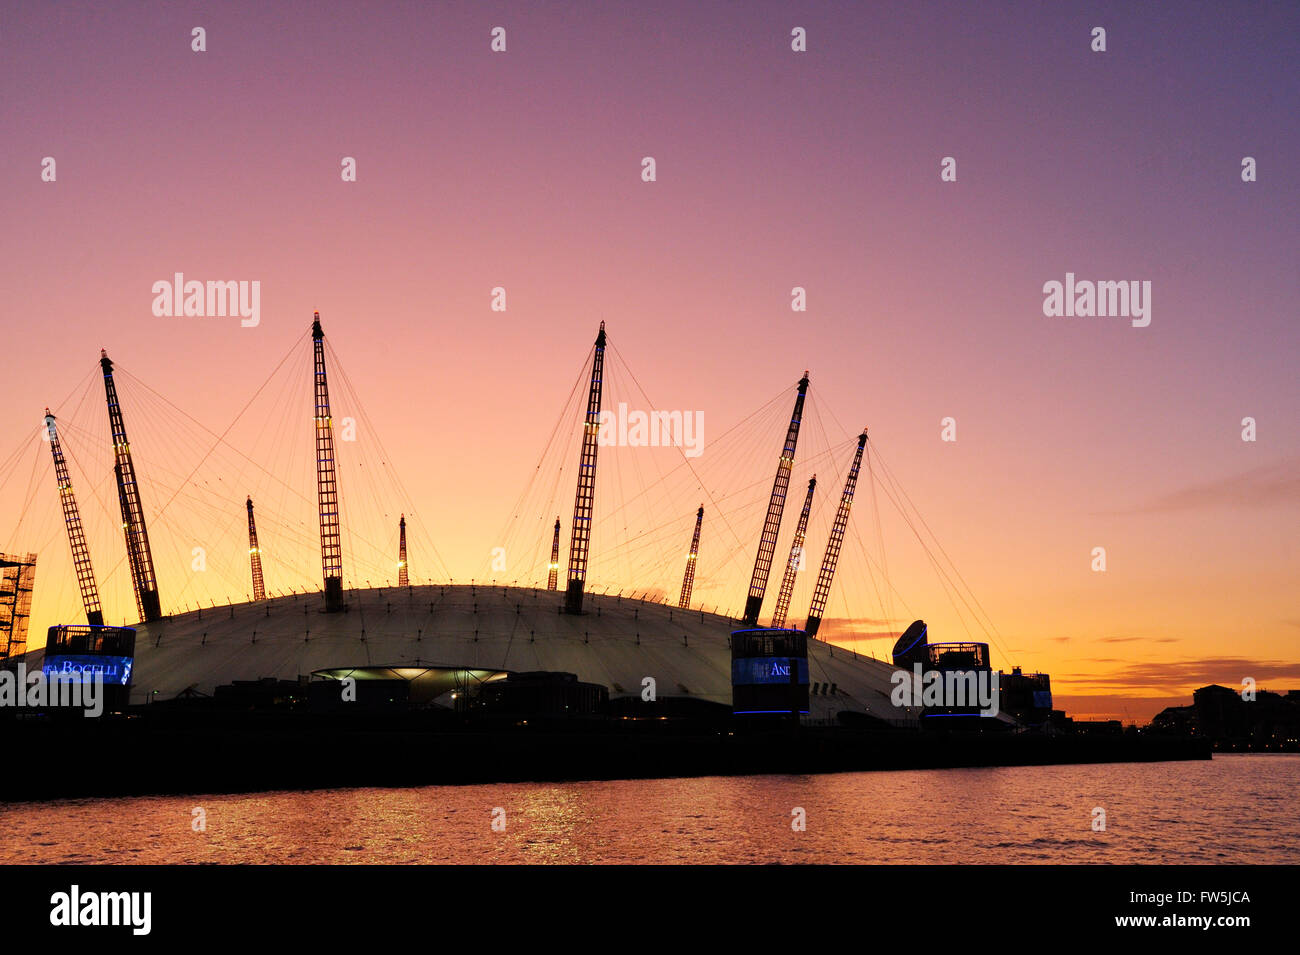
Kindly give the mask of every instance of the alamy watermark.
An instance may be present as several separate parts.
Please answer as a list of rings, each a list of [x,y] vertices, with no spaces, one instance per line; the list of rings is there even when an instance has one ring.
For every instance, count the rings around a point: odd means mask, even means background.
[[[1067,272],[1064,283],[1054,280],[1046,282],[1042,288],[1044,296],[1043,314],[1048,317],[1118,317],[1131,318],[1132,327],[1147,327],[1151,321],[1151,298],[1152,282],[1134,280],[1104,281],[1076,280],[1074,272]]]
[[[177,272],[171,281],[160,280],[153,283],[152,290],[155,296],[151,310],[156,317],[240,317],[242,327],[255,327],[260,324],[260,281],[186,281],[183,273]]]
[[[152,893],[148,891],[95,892],[82,890],[78,884],[72,884],[67,892],[54,892],[50,898],[51,909],[49,919],[51,925],[56,927],[105,926],[129,927],[136,936],[149,935],[151,930]]]
[[[703,411],[655,411],[629,410],[626,402],[620,402],[616,410],[603,409],[599,416],[597,441],[600,446],[639,447],[681,447],[686,457],[698,457],[703,451]]]
[[[981,717],[996,717],[999,712],[999,687],[997,674],[990,670],[923,670],[921,663],[914,663],[912,672],[897,668],[891,675],[891,683],[895,685],[890,698],[895,707],[949,708],[979,706]]]
[[[104,681],[102,672],[89,673],[72,669],[50,673],[40,670],[28,674],[25,663],[18,663],[15,670],[0,670],[0,707],[19,707],[32,709],[53,708],[81,708],[85,717],[100,717],[104,709]]]

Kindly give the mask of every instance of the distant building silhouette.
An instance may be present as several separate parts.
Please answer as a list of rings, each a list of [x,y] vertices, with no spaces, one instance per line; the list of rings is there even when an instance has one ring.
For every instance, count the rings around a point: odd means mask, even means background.
[[[1259,689],[1254,700],[1244,700],[1239,691],[1213,683],[1195,690],[1192,705],[1167,708],[1156,715],[1149,727],[1151,732],[1204,737],[1214,741],[1217,749],[1248,751],[1300,751],[1300,690],[1291,690],[1284,694]]]

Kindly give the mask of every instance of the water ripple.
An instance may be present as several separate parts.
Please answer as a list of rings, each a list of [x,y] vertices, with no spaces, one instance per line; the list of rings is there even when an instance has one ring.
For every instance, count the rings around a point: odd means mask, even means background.
[[[499,863],[1012,863],[1073,862],[1121,863],[1300,862],[1300,819],[1290,808],[1300,787],[1300,755],[1226,755],[1205,762],[1041,767],[784,776],[319,791],[98,800],[86,799],[0,805],[0,863],[280,863],[284,864]],[[1105,831],[1093,831],[1095,807],[1105,809]],[[505,831],[492,829],[495,807],[505,810]],[[796,807],[804,810],[805,829],[795,829]]]

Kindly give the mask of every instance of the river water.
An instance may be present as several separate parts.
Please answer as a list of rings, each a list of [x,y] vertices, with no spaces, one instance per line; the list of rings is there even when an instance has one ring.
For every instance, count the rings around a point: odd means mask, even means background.
[[[941,863],[1300,863],[1300,755],[1228,755],[1201,762],[935,770],[815,775],[439,787],[73,800],[0,806],[0,863]],[[1104,809],[1105,830],[1094,830],[1095,809]],[[807,828],[795,829],[800,808]]]

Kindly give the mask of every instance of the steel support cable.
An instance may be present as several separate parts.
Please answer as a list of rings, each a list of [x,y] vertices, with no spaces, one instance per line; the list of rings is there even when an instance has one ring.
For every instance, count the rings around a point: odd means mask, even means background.
[[[632,580],[636,579],[631,571],[630,564],[621,552],[615,556],[609,553],[601,554],[595,546],[597,524],[604,530],[607,524],[616,520],[624,512],[627,496],[622,486],[625,478],[623,466],[614,467],[617,455],[607,452],[604,458],[604,474],[608,475],[613,467],[613,481],[606,479],[605,484],[607,488],[612,487],[614,498],[614,506],[597,517],[594,510],[588,555],[599,555],[601,562],[611,566],[616,562],[622,563],[621,574],[616,567],[614,573],[606,573],[606,578]],[[612,354],[604,367],[604,385],[608,385],[608,392],[602,391],[602,400],[607,395],[611,400],[601,410],[607,411],[617,393],[615,382],[617,373]],[[601,497],[601,508],[608,508],[609,492]],[[588,580],[593,577],[592,566],[588,566]],[[622,536],[616,532],[611,536],[617,539]],[[622,529],[627,530],[625,521]]]
[[[61,445],[65,456],[83,477],[80,487],[89,491],[104,519],[103,528],[120,528],[121,520],[120,511],[115,515],[105,502],[100,486],[90,479],[91,472],[82,465],[65,439]],[[121,598],[121,585],[133,587],[133,583],[125,578],[118,578],[117,573],[123,564],[120,559],[105,570],[103,560],[98,564],[96,577],[101,593],[101,605],[110,587],[115,588],[112,595],[116,598]],[[105,553],[114,542],[116,535],[95,535],[95,543],[98,550]],[[113,481],[110,468],[101,468],[103,485]],[[60,424],[60,432],[65,435],[69,429]],[[81,430],[73,426],[71,429],[74,437]]]
[[[860,538],[855,538],[857,544],[864,561],[868,567],[868,574],[873,564],[876,568],[876,572],[881,574],[886,587],[893,592],[909,616],[914,616],[906,600],[893,584],[889,577],[881,572],[880,568],[867,552]]]
[[[618,550],[635,546],[637,541],[646,534],[674,527],[684,519],[677,514],[660,524],[654,526],[641,533],[624,540],[612,549]],[[767,482],[754,482],[744,488],[718,498],[719,505],[726,503],[747,491]],[[760,501],[756,502],[751,501],[740,508],[730,509],[723,508],[721,513],[727,513],[733,516],[744,510],[756,509],[765,502]],[[813,515],[820,514],[823,510],[824,499],[818,498],[814,504]],[[802,470],[808,470],[811,474],[811,468],[803,465]],[[833,452],[829,450],[822,454],[828,456]],[[693,524],[693,517],[691,517],[687,524]]]
[[[988,633],[991,629],[992,634],[996,634],[1000,637],[991,619],[983,609],[973,592],[952,561],[950,557],[942,546],[937,537],[922,516],[896,478],[883,457],[877,453],[880,463],[882,473],[888,482],[897,488],[901,496],[906,500],[916,514],[917,517],[930,535],[935,544],[948,562],[954,573],[966,589],[970,594],[972,600],[984,616],[986,623],[980,621],[979,616],[968,605],[968,609],[975,618],[978,625]],[[889,492],[889,488],[883,481],[880,488],[887,493],[891,501],[912,530],[933,564],[937,567],[937,563],[929,552],[929,548],[916,530],[911,524],[898,501]],[[833,408],[829,412],[843,431],[843,426],[834,415]],[[998,646],[999,650],[1006,654],[997,640],[990,640]],[[964,596],[962,601],[965,602]]]
[[[108,490],[108,485],[112,485],[113,505],[118,506],[116,486],[111,466],[106,465],[98,469],[103,476],[98,484],[90,478],[92,471],[83,465],[65,439],[62,445],[65,456],[73,464],[84,479],[80,487],[89,490],[104,519],[103,528],[121,528],[121,513],[109,507],[105,500]],[[112,594],[120,604],[124,587],[127,592],[128,601],[133,601],[134,584],[128,573],[119,576],[125,557],[121,557],[106,568],[103,560],[97,566],[97,580],[103,596],[113,587]],[[60,423],[61,433],[83,438],[87,445],[97,445],[100,452],[107,457],[109,445],[91,432],[85,431],[74,424],[67,425]],[[115,553],[122,539],[115,534],[96,535],[96,550],[103,553]]]
[[[302,569],[315,563],[304,558],[306,554],[319,551],[319,526],[310,538],[293,516],[298,507],[291,508],[288,500],[290,489],[287,483],[268,487],[263,474],[248,479],[243,493],[254,499],[258,515],[259,545],[264,585],[268,594],[272,593],[271,586],[277,576],[282,581],[290,577],[296,582],[307,583],[307,578]],[[270,412],[253,418],[259,424],[251,438],[250,449],[255,460],[267,460],[269,471],[291,477],[297,475],[305,487],[307,471],[297,467],[300,442],[293,440],[291,430],[311,415],[307,402],[294,400],[301,392],[292,385],[309,379],[304,348],[291,374],[280,374],[279,387],[268,390]],[[307,503],[299,498],[295,501],[305,510]]]
[[[316,481],[314,450],[308,453],[311,442],[298,439],[300,425],[313,417],[313,398],[309,398],[303,383],[311,381],[314,374],[314,352],[302,347],[290,374],[284,375],[281,389],[272,406],[273,413],[264,418],[276,422],[271,449],[271,474],[281,471],[305,487]],[[273,485],[276,495],[270,515],[282,534],[289,534],[288,543],[300,548],[291,559],[289,547],[281,551],[277,562],[282,573],[289,572],[291,579],[306,590],[311,589],[314,572],[311,568],[320,560],[319,502],[299,492],[297,485],[282,481]],[[262,541],[263,555],[265,565],[266,543]],[[264,496],[260,485],[257,494]]]
[[[175,412],[207,434],[216,436],[216,442],[209,447],[198,464],[191,472],[185,482],[189,482],[210,456],[223,446],[244,460],[250,463],[286,491],[294,495],[307,505],[312,503],[309,499],[290,484],[277,476],[270,470],[226,440],[230,432],[262,393],[275,379],[286,362],[297,353],[300,342],[305,339],[305,335],[297,340],[254,394],[222,433],[218,435],[142,381],[128,372],[122,372],[132,382],[138,384],[167,408]],[[164,511],[186,487],[184,483],[171,496],[163,507]]]
[[[654,505],[648,500],[649,490],[646,485],[644,471],[641,460],[641,455],[627,453],[614,456],[616,460],[627,460],[631,462],[630,472],[640,490],[635,496],[637,500],[647,498],[645,508],[650,511]],[[619,478],[620,505],[615,509],[615,513],[623,513],[621,532],[617,539],[625,540],[631,531],[629,526],[630,510],[627,504],[627,495],[623,488],[624,473],[622,467],[616,467]],[[623,549],[617,552],[621,554],[626,564],[627,579],[635,579],[641,575],[633,564],[632,551],[628,549]],[[610,369],[617,376],[612,383],[617,383],[622,377],[621,357],[615,356],[619,360],[610,362]],[[657,541],[660,561],[664,558],[662,541]],[[645,577],[651,581],[655,580],[652,569]],[[616,386],[613,394],[621,397],[619,390]],[[611,556],[616,552],[611,551]]]
[[[965,617],[957,603],[958,598],[964,600],[953,582],[917,529],[914,523],[886,484],[882,483],[881,489],[895,506],[908,528],[917,539],[936,576],[945,596],[953,607],[959,622],[969,639],[975,640]]]
[[[383,586],[391,586],[392,560],[397,548],[388,546],[387,538],[381,543],[363,539],[361,548],[351,541],[358,536],[354,530],[356,526],[388,528],[395,530],[396,523],[383,503],[393,497],[392,490],[405,499],[406,509],[418,520],[413,501],[398,487],[381,486],[381,476],[387,472],[392,482],[396,486],[396,471],[390,462],[385,466],[383,460],[379,469],[366,466],[369,456],[358,442],[358,458],[351,472],[344,470],[355,482],[350,508],[353,518],[347,530],[353,565],[361,573],[372,572]],[[359,397],[344,373],[343,397],[350,398],[358,408],[362,408]],[[374,434],[373,425],[362,409],[364,424]],[[440,565],[442,560],[435,552],[435,558]]]
[[[628,364],[616,347],[611,344],[609,348],[618,358],[623,364],[637,389],[650,407],[654,407],[655,405],[632,371]],[[697,471],[685,454],[684,449],[678,448],[679,453],[685,466],[689,469],[699,485],[701,492],[705,494],[707,499],[716,507],[716,503],[713,498],[712,494],[704,484]],[[739,538],[724,518],[724,524],[735,539],[739,542]],[[748,418],[754,415],[750,415],[735,426],[740,427]],[[788,388],[782,393],[788,397]],[[774,397],[773,401],[778,400]]]
[[[533,472],[529,475],[524,487],[497,535],[497,539],[510,539],[519,514],[533,488],[535,480],[545,461],[564,421],[568,410],[585,379],[589,382],[590,376],[589,367],[594,358],[595,348],[593,344],[579,370],[578,375],[554,425]],[[556,480],[558,486],[558,474]]]
[[[570,434],[582,407],[577,400],[582,384],[589,379],[588,362],[584,362],[546,442],[541,455],[497,538],[508,554],[515,549],[525,549],[524,535],[529,527],[537,527],[532,545],[524,551],[532,556],[541,551],[543,538],[547,541],[546,560],[549,564],[549,541],[553,532],[552,515],[558,516],[564,512],[566,504],[560,497],[560,482],[566,472],[565,462],[571,460],[574,442],[558,438],[565,423],[570,422]],[[483,573],[490,573],[490,552],[480,566]],[[543,475],[550,476],[550,490],[546,493]],[[594,358],[594,345],[587,358]]]
[[[325,346],[328,353],[367,430],[367,434],[373,437],[380,453],[380,462],[389,475],[391,480],[402,499],[412,506],[413,521],[408,521],[408,529],[414,522],[416,531],[423,536],[437,564],[441,566],[445,574],[450,578],[450,570],[441,556],[432,537],[424,527],[422,513],[415,509],[413,500],[392,464],[392,458],[383,443],[382,438],[365,408],[345,368],[332,344],[327,340]],[[377,545],[371,543],[350,528],[348,533],[365,541],[377,550]]]
[[[880,461],[882,471],[902,499],[906,501],[918,520],[925,529],[955,575],[969,594],[974,603],[979,606],[977,599],[936,536],[898,481],[893,475],[883,457],[877,454]],[[953,586],[977,624],[991,637],[996,633],[996,628],[992,626],[992,622],[987,613],[983,613],[985,620],[981,621],[980,616],[961,593],[954,581]],[[895,500],[890,492],[889,488],[882,485],[882,489],[889,495],[912,530],[928,553],[929,549],[925,544],[912,522],[903,509],[900,502]],[[982,613],[984,608],[980,607]]]
[[[219,556],[221,535],[205,524],[200,532],[192,531],[194,512],[220,511],[208,498],[210,485],[206,479],[198,480],[200,468],[196,467],[188,476],[168,466],[168,462],[181,462],[193,459],[192,449],[202,449],[204,444],[195,433],[172,421],[169,406],[158,395],[128,395],[132,418],[136,423],[135,434],[146,434],[146,467],[141,469],[139,481],[148,487],[152,499],[159,500],[169,493],[173,499],[185,502],[191,509],[177,508],[169,515],[158,511],[152,519],[168,529],[171,537],[152,535],[152,549],[169,559],[178,577],[193,576],[192,554],[185,555],[177,543],[185,537],[202,542],[205,566],[209,555]],[[174,478],[175,484],[169,484],[167,478]]]
[[[18,471],[18,466],[26,461],[24,453],[30,451],[30,437],[24,437],[11,454],[0,465],[0,492]]]
[[[205,574],[208,567],[215,569],[228,586],[232,583],[231,572],[227,568],[228,564],[220,558],[221,551],[217,548],[207,547],[204,551],[204,560]],[[180,558],[183,567],[177,577],[183,582],[169,596],[173,603],[188,592],[192,585],[196,584],[199,578],[192,568],[190,573],[185,573],[183,566],[183,558]],[[158,523],[169,532],[174,540],[188,535],[173,520],[166,516],[159,516]],[[195,599],[201,603],[200,597],[196,594]],[[212,596],[210,592],[208,596],[211,602]]]
[[[34,517],[28,533],[37,543],[35,547],[22,547],[20,551],[40,554],[48,551],[59,537],[66,539],[66,526],[63,522],[61,508],[57,516],[47,508]],[[51,595],[48,586],[44,587],[39,605],[43,612],[48,605],[82,609],[79,586],[75,592],[69,592],[65,575],[58,575],[55,579],[55,593]],[[31,616],[29,607],[28,621],[29,629],[27,646],[28,650],[34,649],[31,642],[41,634],[31,629]]]
[[[264,426],[251,449],[257,454],[268,423],[272,425],[269,474],[281,472],[306,486],[315,476],[308,464],[306,449],[308,442],[293,440],[300,422],[310,420],[313,406],[304,396],[301,382],[310,381],[315,365],[309,370],[307,363],[307,349],[300,349],[300,357],[290,374],[284,375],[279,392],[271,395],[271,413],[260,417]],[[271,492],[259,481],[255,489],[260,510],[267,510],[262,502],[267,493],[274,493],[272,515],[283,515],[282,528],[292,519],[295,529],[301,532],[303,540],[310,540],[317,554],[320,546],[319,523],[308,534],[305,517],[314,502],[287,481],[273,482]],[[286,555],[282,552],[281,566],[287,566]],[[319,518],[318,509],[310,515]]]
[[[297,349],[300,342],[307,338],[305,333],[296,340],[290,349],[275,367],[267,378],[221,434],[217,436],[217,441],[191,472],[192,476],[217,446],[224,442],[226,437],[243,415],[251,406],[266,386],[274,377],[280,368]],[[127,371],[115,365],[115,373],[121,373],[134,383],[138,383],[146,390],[155,395],[168,406],[210,434],[215,433],[156,392],[145,383]],[[164,512],[170,504],[175,495],[162,506],[158,513]],[[232,446],[227,445],[237,453],[242,453]],[[247,459],[257,467],[257,462]]]
[[[991,618],[984,609],[968,584],[928,524],[907,495],[901,484],[893,477],[892,472],[882,458],[881,463],[882,467],[897,486],[901,495],[905,498],[945,558],[962,584],[970,594],[971,599],[984,617],[988,627],[995,634],[1001,637]]]
[[[35,473],[42,453],[38,442],[33,452],[31,445],[25,440],[16,451],[21,452],[25,451],[32,454],[32,471],[29,475],[28,492],[25,496],[23,505],[19,508],[15,528],[5,540],[14,540],[26,519],[27,511],[31,504],[31,492],[34,487]],[[0,483],[0,490],[18,473],[20,464],[25,465],[27,459],[16,452],[8,463],[4,478]]]
[[[662,491],[660,507],[665,513],[677,510],[674,503],[669,500],[666,487],[667,477],[658,467],[658,456],[655,456],[656,480],[647,488],[643,471],[638,467],[637,476],[641,491],[640,495],[648,498],[651,488]],[[657,540],[658,560],[660,566],[665,568],[675,561],[676,548],[669,548],[666,537],[662,537]],[[626,366],[621,355],[616,353],[610,367],[618,366],[621,375],[624,370],[630,379],[632,370]],[[687,412],[683,411],[683,431],[685,427],[685,416]]]
[[[45,454],[38,441],[33,457],[32,470],[29,475],[29,482],[23,505],[20,509],[17,524],[9,539],[16,539],[21,532],[29,512],[33,509],[39,481],[44,479],[44,470],[41,466],[41,461]],[[47,550],[53,543],[54,538],[59,535],[59,530],[48,531],[48,512],[46,525],[40,525],[40,533],[46,534],[35,552],[39,553]],[[14,473],[19,459],[19,454],[26,445],[26,440],[16,448],[12,456]],[[43,476],[38,479],[38,471]],[[71,398],[71,392],[65,402]],[[66,533],[66,524],[62,528]],[[7,477],[3,483],[7,483]]]
[[[208,552],[216,556],[228,549],[242,552],[246,549],[241,540],[236,540],[233,529],[243,514],[232,503],[248,491],[248,482],[237,458],[228,458],[219,452],[234,448],[227,440],[208,448],[200,433],[192,435],[168,423],[158,432],[187,438],[199,451],[207,449],[208,459],[192,471],[187,480],[171,495],[176,503],[185,502],[188,508],[177,517],[174,503],[167,517],[169,527],[190,530],[190,512],[198,515],[202,530],[188,535],[206,541]],[[227,483],[221,472],[227,469],[234,471],[234,476],[242,486],[237,489],[240,493],[217,486]],[[215,486],[211,477],[201,476],[204,463],[209,463],[217,472]],[[147,470],[152,484],[156,484],[152,477],[159,469],[151,465]],[[224,532],[212,533],[212,522],[225,528]],[[161,398],[164,413],[175,407]],[[203,425],[191,419],[190,423],[201,430]],[[152,407],[145,406],[142,411],[152,412]]]
[[[738,424],[714,440],[715,460],[719,454],[719,445],[724,452],[727,448],[726,439],[734,437],[739,444],[736,454],[725,454],[726,463],[732,467],[728,473],[740,474],[753,471],[755,463],[759,461],[760,449],[767,449],[769,436],[764,428],[748,432],[737,432]],[[721,495],[716,491],[708,491],[705,482],[706,478],[691,468],[690,473],[695,482],[692,488],[693,496],[706,492],[715,505],[736,495],[764,483],[758,480],[736,491]],[[774,421],[777,410],[776,403],[771,402],[769,412]],[[683,465],[677,465],[665,478],[670,477],[681,471]],[[715,488],[720,484],[731,484],[730,480],[725,479],[713,482]],[[755,416],[749,415],[747,421]]]
[[[574,449],[568,446],[571,442],[556,439],[559,425],[566,421],[575,422],[578,415],[578,405],[574,399],[583,380],[582,372],[564,406],[534,475],[527,499],[521,507],[516,509],[515,520],[535,528],[534,538],[525,552],[534,557],[540,554],[544,567],[550,563],[550,546],[554,533],[552,515],[558,517],[565,512],[566,502],[561,498],[560,483],[566,473],[566,464],[574,455]],[[523,529],[519,523],[513,523],[503,542],[508,551],[522,539]],[[542,475],[549,476],[549,490],[543,480]]]
[[[544,501],[544,506],[532,507],[533,519],[537,525],[536,539],[530,553],[542,555],[542,566],[546,567],[549,575],[549,565],[551,561],[551,545],[553,540],[554,530],[550,516],[553,512],[558,519],[562,511],[558,496],[561,477],[564,472],[562,462],[556,462],[560,465],[554,468],[550,490]],[[558,553],[556,559],[558,569]]]
[[[118,387],[117,394],[122,403],[121,408],[130,408],[130,418],[134,424],[134,433],[138,437],[142,432],[149,436],[145,442],[155,450],[147,458],[154,463],[138,472],[136,492],[140,501],[140,511],[146,528],[150,520],[143,507],[143,498],[158,500],[165,492],[165,488],[158,479],[159,474],[174,475],[166,462],[183,460],[182,452],[172,447],[180,429],[168,429],[164,424],[155,428],[155,408],[144,397]],[[143,568],[146,553],[152,567],[152,588],[160,594],[168,588],[162,584],[164,570],[175,573],[177,578],[184,577],[184,569],[175,546],[175,531],[169,538],[156,534],[148,538],[148,548],[146,552],[143,539],[137,544],[140,563],[135,568]],[[156,531],[163,515],[157,514],[153,519]],[[179,494],[186,486],[181,482],[174,493]],[[132,570],[133,589],[136,582],[136,570]],[[172,521],[163,525],[172,531]],[[131,441],[133,449],[138,450],[138,443]],[[132,559],[129,546],[126,559]],[[123,411],[123,422],[128,415]]]
[[[957,614],[959,623],[970,638],[974,640],[965,618],[957,604],[957,599],[963,603],[975,622],[985,633],[999,650],[1005,655],[1005,650],[982,623],[960,589],[941,565],[901,503],[895,496],[890,486],[882,483],[881,488],[893,504],[922,547],[936,574],[945,593]],[[882,469],[886,466],[881,460]],[[896,485],[891,477],[891,484]],[[902,495],[901,488],[897,488]]]
[[[810,603],[810,616],[815,609],[819,618],[824,617],[825,605],[831,594],[832,576],[827,576],[827,559],[831,561],[830,574],[843,577],[846,572],[839,569],[838,562],[843,546],[843,538],[849,531],[847,520],[850,512],[845,512],[842,525],[837,524],[841,519],[840,513],[844,506],[843,499],[844,489],[848,486],[841,482],[840,476],[845,474],[844,466],[838,464],[833,468],[836,482],[832,487],[840,490],[835,512],[826,535],[826,544]],[[830,434],[821,415],[820,402],[815,402],[813,406],[814,436],[820,435],[830,450]],[[857,439],[851,442],[853,449],[849,456],[851,461],[858,461],[860,457]],[[846,594],[846,587],[842,582],[839,593],[843,598]],[[816,606],[820,592],[822,605],[819,611]],[[835,539],[837,525],[839,528],[839,540]],[[822,500],[831,500],[829,495]]]
[[[31,471],[29,475],[28,487],[24,499],[24,504],[20,510],[18,520],[14,530],[8,539],[13,540],[17,539],[21,531],[29,510],[34,499],[38,473],[42,456],[40,445],[38,444],[33,455]]]
[[[754,427],[748,435],[743,448],[733,458],[727,457],[736,475],[756,473],[770,464],[771,434],[787,423],[784,399],[788,398],[788,391],[770,402],[768,414],[762,421],[763,427]],[[714,509],[728,526],[742,520],[747,524],[754,515],[760,516],[766,512],[767,497],[750,497],[757,489],[767,489],[769,482],[762,478],[741,486],[725,496],[714,494],[712,498]],[[733,543],[720,542],[721,566],[728,576],[725,582],[730,584],[730,577],[734,574],[736,587],[743,587],[749,570],[749,556],[754,543],[737,538],[733,531]],[[724,583],[722,574],[715,574],[710,577],[719,584]],[[730,506],[730,502],[739,499],[738,506]]]
[[[749,459],[754,456],[760,447],[767,448],[769,435],[765,431],[761,433],[747,432],[738,432],[737,437],[748,439],[747,447],[755,451],[754,455],[748,453],[739,456],[744,462],[738,466],[738,470],[753,470],[748,464]],[[760,482],[755,483],[740,491],[720,497],[715,496],[714,504],[717,513],[724,516],[734,513],[721,505],[749,488],[756,487]],[[617,551],[634,548],[636,543],[643,534],[625,540],[613,549]],[[737,547],[725,552],[727,556],[722,566],[724,566],[745,548],[742,541]],[[680,523],[680,518],[675,515],[671,518],[653,528],[647,533]],[[775,413],[777,399],[773,399],[769,404]],[[670,557],[665,566],[672,567],[674,558]],[[739,425],[728,430],[727,436],[736,431]],[[757,412],[746,417],[747,421],[753,418]],[[702,490],[702,483],[694,489]],[[715,578],[719,575],[709,575]]]
[[[0,474],[7,475],[0,482],[0,490],[7,483],[9,470],[16,469],[18,463],[22,458],[23,452],[28,449],[32,434],[28,433],[19,439],[13,451],[5,457],[4,463],[0,465]],[[83,381],[87,390],[93,382],[93,369],[85,375],[71,390],[58,407],[66,405],[78,388],[83,387]],[[43,424],[37,426],[36,433],[38,437],[44,428]]]
[[[872,508],[873,519],[877,532],[877,548],[881,558],[880,567],[886,581],[889,580],[888,566],[884,559],[884,546],[876,483],[878,479],[874,463],[874,449],[868,439],[866,457],[867,475]],[[878,608],[891,633],[893,633],[894,616],[892,602],[887,602],[880,589],[876,576],[867,565],[866,572],[876,596]],[[855,534],[859,547],[865,555],[865,547],[861,534]]]
[[[865,455],[874,526],[876,530],[875,540],[877,552],[880,556],[880,565],[884,573],[888,576],[888,564],[879,509],[879,497],[877,485],[878,478],[875,466],[875,450],[869,439]]]
[[[162,519],[167,509],[186,488],[189,482],[215,450],[224,443],[226,436],[293,352],[295,344],[258,389],[249,401],[192,470],[155,514],[155,519]],[[144,392],[203,431],[211,435],[215,433],[128,371],[117,366],[115,370],[115,376],[120,375],[134,385],[139,385]],[[135,397],[142,399],[137,402],[138,413],[145,419],[147,424],[152,424],[152,414],[149,406],[140,395]],[[153,464],[146,472],[151,491],[157,492],[158,488],[153,476],[158,470],[169,471],[164,465]],[[158,434],[166,434],[179,430],[163,427],[156,432],[147,426],[146,431],[156,440]],[[113,573],[125,558],[119,558],[109,572]],[[234,453],[244,455],[231,445],[226,444]],[[257,462],[243,456],[256,466],[260,467]]]

